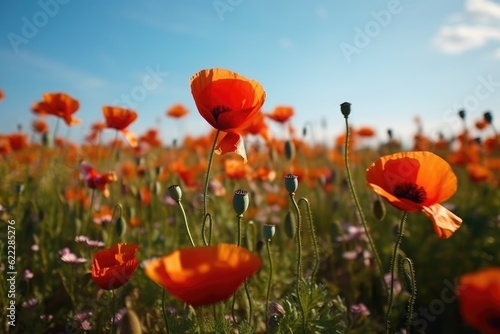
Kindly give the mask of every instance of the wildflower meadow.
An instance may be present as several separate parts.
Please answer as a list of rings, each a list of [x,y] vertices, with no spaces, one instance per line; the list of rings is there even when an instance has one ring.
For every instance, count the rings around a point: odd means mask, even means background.
[[[404,146],[389,128],[383,136],[370,127],[354,127],[348,121],[356,111],[356,101],[338,101],[331,111],[345,127],[344,133],[331,133],[329,142],[316,140],[311,128],[296,129],[292,125],[295,108],[284,105],[265,112],[266,95],[271,95],[251,73],[238,73],[222,68],[207,68],[186,79],[186,91],[190,89],[197,111],[176,103],[164,113],[173,125],[190,112],[197,112],[214,130],[202,136],[195,131],[171,143],[163,143],[157,128],[138,135],[128,128],[141,116],[140,111],[112,105],[102,106],[102,119],[96,119],[83,143],[72,142],[64,136],[65,130],[79,124],[80,99],[63,92],[50,92],[32,98],[32,129],[14,128],[11,133],[0,134],[0,316],[1,333],[466,333],[500,333],[500,135],[493,122],[493,112],[485,111],[480,118],[470,120],[466,110],[457,110],[462,129],[450,137],[427,138],[418,122],[410,148]],[[273,132],[270,123],[282,128],[282,137]],[[103,133],[112,134],[113,140],[104,140]],[[378,137],[377,145],[365,144]],[[0,101],[10,97],[0,92]]]

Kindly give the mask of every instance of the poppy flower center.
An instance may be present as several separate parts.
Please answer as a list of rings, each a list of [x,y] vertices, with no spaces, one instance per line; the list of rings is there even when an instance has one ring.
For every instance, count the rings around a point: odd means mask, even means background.
[[[399,198],[404,198],[412,201],[416,203],[423,203],[427,198],[426,190],[422,187],[410,182],[405,182],[396,185],[393,190],[394,195]]]
[[[492,328],[496,329],[500,329],[500,314],[495,314],[487,317],[487,322]]]
[[[223,113],[231,111],[231,110],[229,107],[221,105],[216,105],[218,106],[213,107],[211,111],[211,112],[214,117],[216,121],[218,121],[218,117]]]

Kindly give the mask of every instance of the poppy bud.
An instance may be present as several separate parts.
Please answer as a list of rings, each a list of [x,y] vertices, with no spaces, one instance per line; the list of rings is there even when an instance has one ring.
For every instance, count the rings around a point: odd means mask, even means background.
[[[294,143],[290,140],[287,140],[284,147],[285,155],[288,160],[292,160],[294,158],[295,154],[295,147]]]
[[[271,240],[275,233],[275,225],[274,225],[267,224],[263,226],[263,230],[262,231],[265,239],[267,240]]]
[[[492,116],[491,112],[487,111],[488,112],[485,112],[483,116],[484,116],[484,120],[489,124],[492,124]]]
[[[276,160],[276,151],[272,146],[269,150],[269,155],[270,161],[274,163]]]
[[[287,174],[285,177],[285,186],[289,194],[294,194],[298,187],[298,177],[295,175],[291,174]]]
[[[466,113],[464,109],[460,110],[459,110],[458,114],[461,119],[464,120],[465,120],[465,117]]]
[[[294,215],[289,212],[288,211],[285,217],[284,224],[285,232],[290,239],[293,239],[295,235],[296,229],[296,222],[295,215]]]
[[[346,118],[350,115],[351,109],[351,103],[345,102],[340,105],[341,109],[341,112],[344,116]]]
[[[387,129],[387,133],[390,141],[392,141],[393,137],[393,133],[392,129]]]
[[[24,185],[22,184],[16,184],[15,188],[17,193],[20,194],[22,193],[24,189]]]
[[[373,213],[377,220],[381,221],[384,219],[386,212],[385,204],[381,200],[378,196],[374,201],[372,209]]]
[[[168,189],[170,196],[176,201],[180,201],[182,198],[182,190],[179,185],[173,185],[168,188]]]
[[[233,208],[235,212],[238,216],[242,215],[248,209],[249,203],[249,199],[248,192],[244,190],[240,189],[234,192],[233,201]]]
[[[117,234],[120,238],[124,236],[126,232],[127,226],[126,220],[121,216],[119,217],[118,217],[115,223],[115,229]]]
[[[163,170],[163,167],[159,166],[156,166],[158,167],[155,167],[155,174],[157,178],[162,172]]]
[[[154,194],[159,195],[161,192],[161,183],[157,181],[156,180],[153,184],[153,190]]]
[[[52,147],[53,144],[52,137],[48,132],[44,132],[41,137],[41,141],[43,146],[46,147]]]

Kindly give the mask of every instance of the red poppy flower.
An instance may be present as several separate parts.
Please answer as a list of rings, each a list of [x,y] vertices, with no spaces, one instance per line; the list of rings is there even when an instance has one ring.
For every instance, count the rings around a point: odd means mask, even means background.
[[[248,79],[234,72],[224,69],[215,68],[202,70],[191,77],[190,82],[191,90],[195,103],[200,114],[210,125],[216,129],[227,133],[220,141],[216,149],[216,154],[222,154],[232,152],[236,153],[243,157],[246,162],[246,154],[242,138],[240,132],[251,120],[254,115],[259,111],[263,104],[265,99],[265,93],[261,85],[257,81]]]
[[[166,111],[166,115],[172,118],[181,118],[188,114],[188,109],[184,106],[180,104],[176,104],[172,106]]]
[[[158,259],[153,260],[144,267],[147,276],[170,292],[173,296],[194,307],[216,303],[227,299],[232,296],[241,284],[260,269],[263,263],[260,257],[244,248],[231,244],[221,244],[214,246],[204,246],[179,249]]]
[[[268,114],[266,114],[266,116],[276,122],[280,123],[284,123],[288,121],[294,114],[294,110],[293,107],[289,106],[276,106],[272,113]]]
[[[479,331],[484,334],[496,334],[500,333],[500,267],[493,267],[479,270],[479,271],[468,273],[460,277],[457,292],[461,314],[465,322]]]
[[[360,127],[360,128],[356,130],[356,134],[361,137],[374,137],[376,133],[374,129],[370,127],[366,126],[364,127]]]
[[[98,189],[103,192],[104,197],[109,197],[109,190],[107,186],[108,184],[117,180],[117,176],[114,172],[110,172],[103,174],[101,174],[95,169],[84,161],[82,161],[80,165],[84,180],[87,186],[92,189]]]
[[[110,290],[117,289],[129,281],[139,262],[136,257],[136,253],[139,248],[139,245],[131,243],[119,243],[109,248],[98,251],[94,256],[91,269],[91,274],[94,281],[101,289]]]
[[[42,134],[48,132],[49,128],[48,129],[48,124],[43,120],[41,119],[37,119],[39,120],[34,120],[32,123],[32,128],[34,132]]]
[[[391,154],[380,158],[367,169],[366,175],[368,186],[377,193],[383,197],[392,205],[401,210],[412,212],[421,211],[431,219],[435,233],[440,238],[449,238],[460,226],[463,220],[438,203],[449,199],[457,190],[457,179],[450,166],[445,160],[433,153],[424,151]]]
[[[136,135],[131,131],[126,129],[132,122],[136,120],[137,116],[136,112],[132,110],[124,108],[112,106],[103,106],[103,112],[107,128],[115,129],[122,132],[125,137],[129,143],[132,147],[136,147],[138,144],[138,139]]]
[[[42,101],[36,103],[32,106],[32,110],[35,114],[42,115],[51,115],[62,118],[68,126],[76,125],[81,123],[81,120],[72,115],[77,112],[79,108],[79,102],[67,94],[63,93],[47,93],[42,96]]]

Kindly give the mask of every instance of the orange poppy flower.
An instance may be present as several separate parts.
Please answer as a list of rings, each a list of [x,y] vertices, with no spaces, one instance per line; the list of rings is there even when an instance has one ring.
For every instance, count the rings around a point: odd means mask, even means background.
[[[364,127],[360,127],[360,128],[356,130],[356,134],[361,137],[372,137],[376,134],[374,129],[370,127],[366,126]]]
[[[366,174],[367,183],[370,188],[383,197],[392,205],[401,210],[412,212],[421,211],[431,219],[435,233],[440,238],[449,238],[460,226],[463,220],[438,203],[449,199],[457,190],[457,179],[450,166],[445,160],[433,153],[424,151],[406,152],[389,155],[380,158],[367,169]]]
[[[63,93],[47,93],[42,96],[42,101],[36,103],[32,106],[32,110],[35,114],[42,115],[51,115],[62,118],[68,126],[76,125],[81,123],[81,120],[72,115],[77,112],[79,108],[79,102],[67,94]]]
[[[260,111],[255,114],[255,115],[248,124],[243,130],[242,133],[244,135],[249,134],[256,135],[260,135],[268,144],[272,139],[271,131],[268,126],[265,122],[264,114]]]
[[[137,116],[136,112],[132,110],[124,108],[112,106],[103,106],[102,110],[104,115],[107,128],[115,129],[122,132],[125,137],[129,143],[132,147],[136,147],[138,144],[138,139],[136,135],[132,132],[126,129],[132,122],[136,120]]]
[[[281,123],[285,123],[294,115],[294,111],[293,107],[289,106],[279,106],[275,107],[272,113],[266,114],[266,116],[276,122]]]
[[[149,146],[154,147],[159,147],[163,144],[161,140],[158,136],[158,130],[156,129],[148,129],[145,134],[141,135],[139,138],[139,142],[147,143]]]
[[[241,130],[245,128],[255,114],[259,111],[263,104],[266,96],[262,86],[257,81],[248,79],[234,72],[225,69],[216,68],[202,70],[191,77],[190,82],[191,90],[195,103],[200,114],[211,126],[218,130],[226,132],[225,136],[220,140],[216,148],[216,154],[223,154],[233,152],[238,154],[246,160],[246,154],[241,134]]]
[[[40,119],[36,120],[34,120],[32,124],[32,128],[34,132],[42,134],[47,133],[49,129],[48,126],[48,125],[44,120]]]
[[[168,290],[173,296],[194,307],[218,303],[227,299],[232,296],[241,284],[259,270],[263,264],[259,256],[244,248],[231,244],[220,244],[213,246],[204,246],[178,249],[162,257],[151,261],[145,267],[145,272],[148,277]]]
[[[172,106],[166,111],[166,115],[172,118],[181,118],[188,114],[188,109],[184,106],[180,104],[176,104]]]
[[[139,248],[139,245],[131,243],[119,243],[109,248],[98,251],[94,256],[91,268],[91,274],[94,281],[101,289],[110,290],[117,289],[129,281],[139,262],[136,257],[136,253]]]
[[[495,177],[493,172],[491,170],[484,166],[480,164],[476,163],[470,163],[466,165],[466,170],[470,179],[474,182],[480,182],[491,181],[493,182]]]
[[[29,145],[28,138],[26,134],[24,133],[15,133],[8,135],[8,137],[9,143],[11,148],[15,151],[21,150],[28,147]]]
[[[81,161],[80,165],[84,180],[87,186],[92,189],[98,189],[102,192],[105,197],[109,197],[109,190],[107,186],[108,184],[117,180],[117,176],[114,172],[110,172],[103,174],[101,174],[95,169],[84,161]]]
[[[459,300],[460,310],[463,320],[468,324],[484,334],[496,334],[500,333],[500,267],[483,268],[475,272],[468,273],[460,277],[459,280],[457,295]]]

